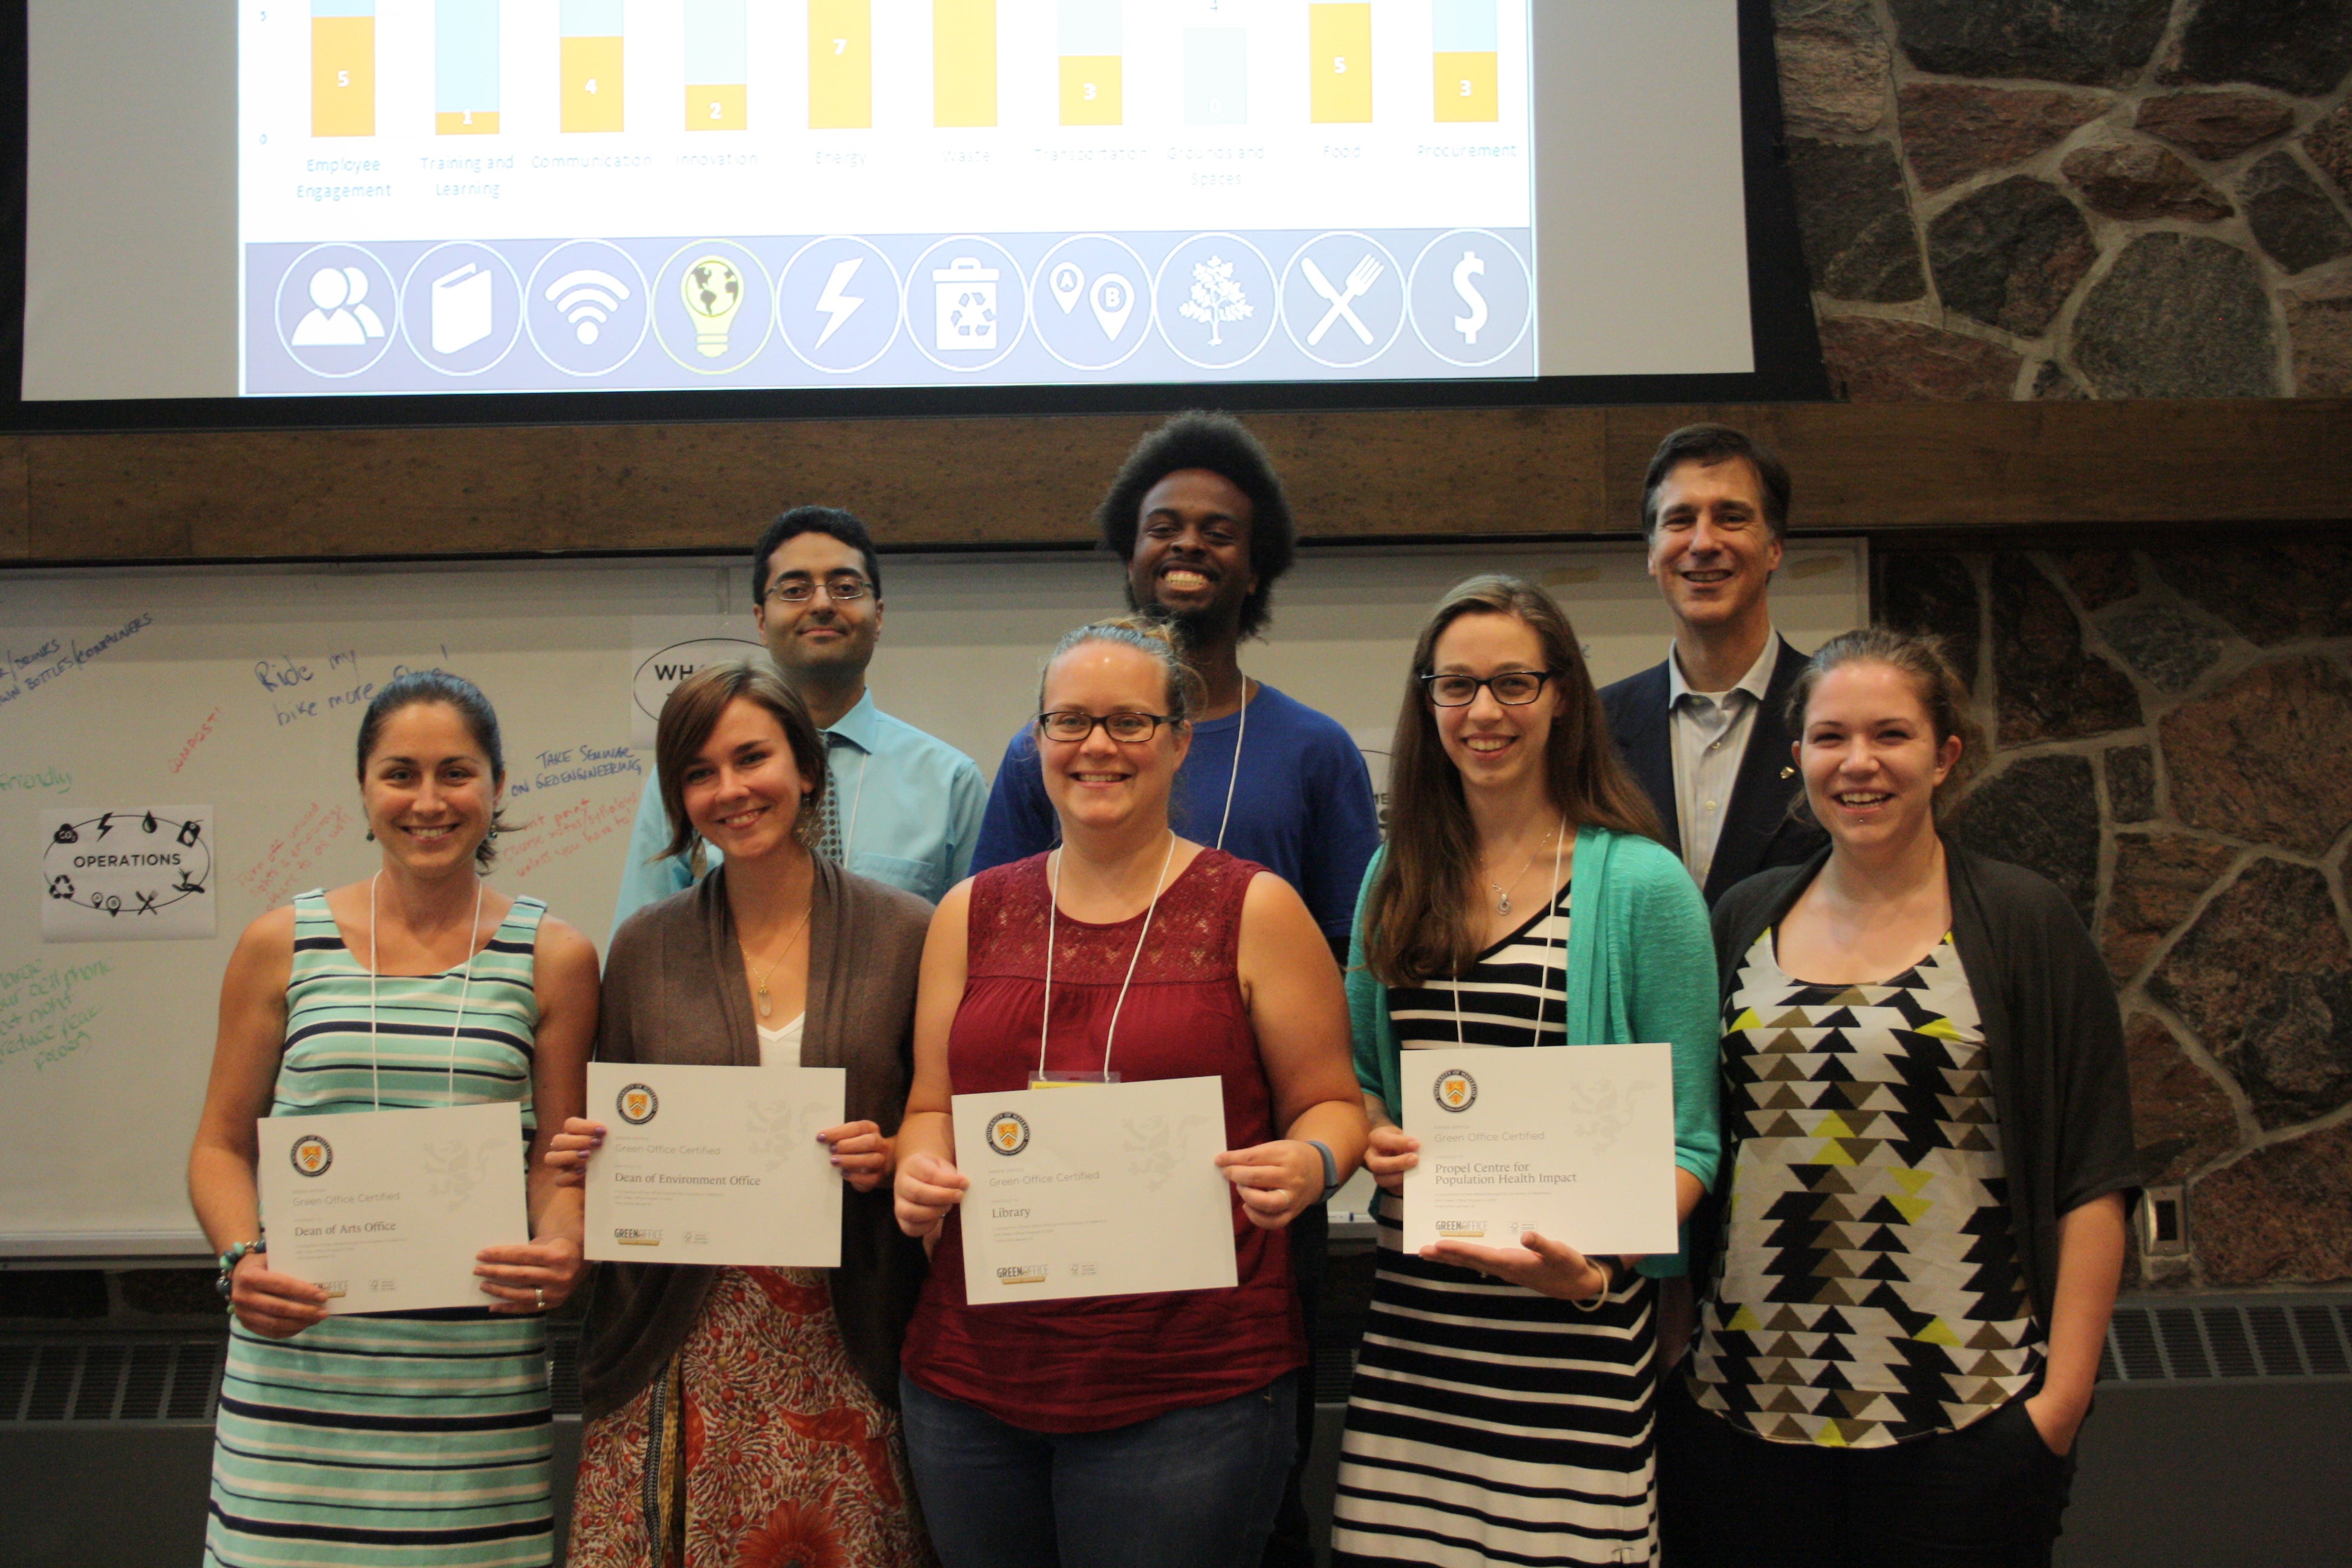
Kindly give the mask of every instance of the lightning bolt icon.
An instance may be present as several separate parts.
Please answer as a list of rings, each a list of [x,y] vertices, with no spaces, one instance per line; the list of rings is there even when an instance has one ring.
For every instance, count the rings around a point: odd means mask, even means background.
[[[843,292],[862,266],[863,258],[851,258],[836,264],[815,305],[815,310],[830,318],[814,346],[822,347],[866,301],[862,297],[847,296]]]

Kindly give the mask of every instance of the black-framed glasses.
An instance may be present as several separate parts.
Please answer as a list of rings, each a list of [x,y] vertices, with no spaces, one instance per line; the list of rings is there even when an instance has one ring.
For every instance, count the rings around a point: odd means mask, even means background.
[[[1063,742],[1084,742],[1098,725],[1117,742],[1134,743],[1149,740],[1160,726],[1177,721],[1170,716],[1134,711],[1121,711],[1097,716],[1076,710],[1061,710],[1040,713],[1034,721],[1045,738]]]
[[[824,583],[803,579],[779,580],[767,590],[766,597],[781,602],[796,604],[809,602],[821,589],[832,603],[853,603],[872,594],[872,585],[863,578],[845,575]]]
[[[1458,708],[1472,705],[1482,687],[1489,690],[1499,704],[1522,707],[1537,700],[1546,682],[1559,672],[1549,670],[1512,670],[1483,678],[1454,673],[1425,674],[1419,678],[1431,702],[1437,707]]]

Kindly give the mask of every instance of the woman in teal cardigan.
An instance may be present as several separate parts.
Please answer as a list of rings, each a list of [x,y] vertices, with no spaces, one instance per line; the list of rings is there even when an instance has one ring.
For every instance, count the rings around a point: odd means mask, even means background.
[[[1391,841],[1367,871],[1347,973],[1358,1076],[1374,1129],[1366,1164],[1379,1181],[1380,1262],[1343,1443],[1333,1542],[1335,1563],[1613,1563],[1657,1557],[1653,1441],[1657,1279],[1685,1271],[1683,1254],[1633,1259],[1585,1256],[1567,1238],[1528,1233],[1515,1247],[1444,1241],[1410,1255],[1402,1249],[1400,1191],[1419,1146],[1398,1124],[1401,1051],[1418,1047],[1554,1046],[1666,1041],[1673,1048],[1677,1211],[1685,1219],[1715,1178],[1718,1149],[1715,954],[1704,903],[1680,861],[1660,845],[1653,806],[1616,758],[1577,637],[1558,605],[1539,588],[1512,577],[1480,576],[1443,599],[1421,634],[1395,736],[1390,797]]]

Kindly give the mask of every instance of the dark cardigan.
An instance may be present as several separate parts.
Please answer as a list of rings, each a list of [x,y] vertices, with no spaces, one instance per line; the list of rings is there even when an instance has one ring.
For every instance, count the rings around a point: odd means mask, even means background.
[[[2045,1333],[2054,1300],[2059,1216],[2105,1194],[2122,1191],[2132,1204],[2139,1184],[2126,1054],[2115,990],[2105,962],[2061,890],[2032,871],[1972,853],[1945,841],[1955,947],[1970,986],[1985,1038],[2020,1264]],[[1828,849],[1801,865],[1767,870],[1740,883],[1725,896],[1713,913],[1720,980],[1719,1010],[1728,1005],[1745,955],[1765,930],[1779,923],[1827,862]],[[1721,1245],[1720,1199],[1710,1197],[1707,1213],[1691,1227],[1711,1255]],[[1718,1191],[1727,1194],[1740,1129],[1727,1115]]]
[[[912,895],[848,874],[818,857],[811,917],[808,991],[800,1066],[846,1068],[846,1119],[873,1121],[893,1134],[900,1120],[910,1079],[912,1024],[919,963],[931,908]],[[615,931],[604,968],[597,1061],[751,1067],[760,1061],[758,1035],[720,867],[698,884],[638,911]],[[592,1419],[619,1409],[646,1386],[692,1331],[718,1269],[703,1267],[603,1263],[591,1274],[581,1360],[583,1414]],[[877,1397],[896,1405],[898,1349],[927,1267],[922,1248],[898,1231],[887,1183],[869,1194],[845,1190],[841,1266],[830,1271],[831,1300],[851,1359]]]

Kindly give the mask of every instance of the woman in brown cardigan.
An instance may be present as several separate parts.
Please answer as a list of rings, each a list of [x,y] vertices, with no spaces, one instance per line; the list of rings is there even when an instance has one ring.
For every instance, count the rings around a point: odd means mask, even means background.
[[[899,1234],[891,1211],[892,1140],[908,1084],[912,1008],[929,908],[915,897],[850,874],[812,852],[825,782],[824,742],[798,697],[772,672],[739,663],[711,667],[677,687],[664,706],[656,741],[659,787],[675,833],[668,853],[698,856],[698,840],[720,848],[724,863],[694,887],[639,911],[616,931],[607,962],[596,1060],[751,1067],[765,1060],[846,1068],[848,1123],[822,1132],[845,1181],[841,1266],[834,1270],[599,1264],[590,1284],[581,1372],[585,1428],[568,1558],[576,1568],[734,1568],[799,1563],[897,1568],[933,1560],[912,1502],[897,1409],[898,1352],[925,1268],[920,1247]],[[575,1182],[606,1129],[575,1119],[553,1142],[547,1161]]]

